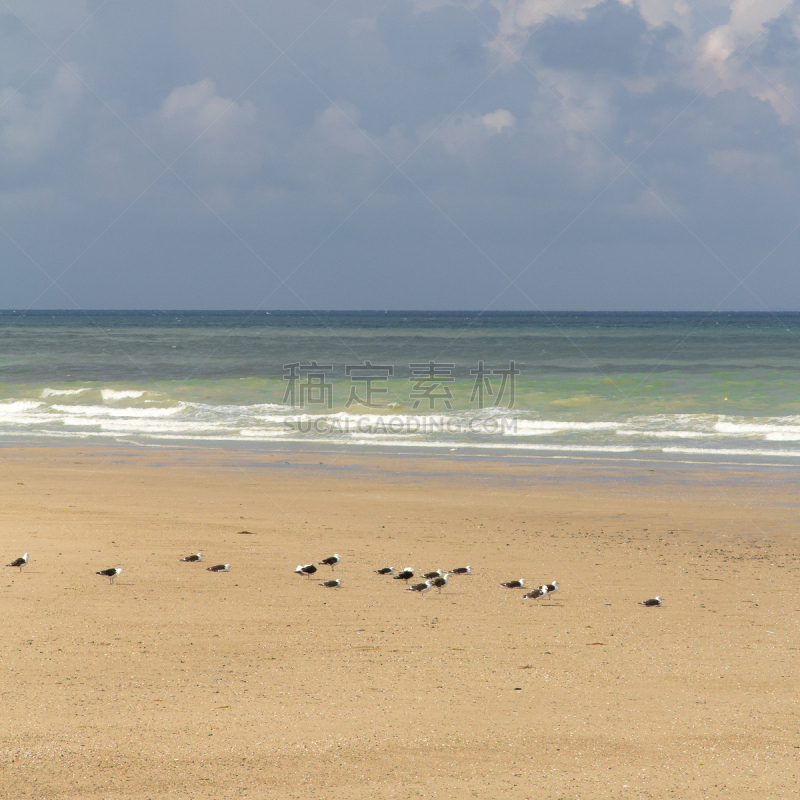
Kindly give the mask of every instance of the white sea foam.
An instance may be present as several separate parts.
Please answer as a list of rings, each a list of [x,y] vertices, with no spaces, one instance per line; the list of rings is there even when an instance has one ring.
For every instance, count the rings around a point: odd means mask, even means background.
[[[800,430],[796,430],[794,431],[779,431],[768,434],[764,436],[764,441],[800,441]]]
[[[347,435],[362,434],[419,436],[442,435],[449,437],[456,435],[489,435],[515,433],[517,420],[506,416],[477,414],[430,415],[406,414],[371,414],[355,415],[342,412],[328,415],[282,415],[273,419],[288,431],[301,435]]]
[[[535,451],[560,452],[600,452],[609,453],[660,452],[654,449],[646,450],[642,448],[632,447],[597,445],[551,445],[527,442],[514,444],[504,441],[500,443],[472,442],[458,443],[458,446],[466,448]],[[392,446],[413,447],[453,448],[455,443],[446,441],[415,441],[403,438],[381,437],[371,438],[364,436],[351,440],[351,444],[380,445],[392,444]]]
[[[720,433],[739,435],[753,435],[792,432],[800,434],[800,418],[793,416],[778,420],[771,418],[756,422],[737,422],[720,419],[713,428]]]
[[[44,406],[45,404],[36,401],[22,400],[12,400],[10,401],[0,401],[0,413],[11,414],[30,411]]]
[[[598,421],[594,422],[580,422],[549,420],[518,420],[518,434],[523,435],[547,435],[562,432],[581,432],[592,431],[613,430],[619,427],[619,423]]]
[[[632,436],[673,439],[674,438],[684,438],[689,439],[709,437],[713,438],[717,434],[700,431],[672,430],[652,430],[624,429],[620,428],[615,431],[616,435],[625,436]]]
[[[72,389],[62,389],[46,388],[42,390],[40,397],[44,398],[62,396],[75,396],[92,390],[88,388]]]
[[[66,439],[85,438],[89,438],[98,435],[94,432],[84,431],[80,432],[68,431],[56,431],[31,429],[24,432],[25,437],[45,438],[62,438]],[[0,436],[17,437],[21,434],[18,430],[6,430],[0,429]]]
[[[738,456],[781,457],[800,457],[800,450],[796,449],[788,450],[755,449],[735,448],[698,448],[664,447],[661,452],[668,453],[677,453],[699,455],[712,455],[717,456],[721,455]]]
[[[145,391],[141,390],[122,390],[102,389],[101,394],[104,401],[116,401],[126,399],[136,399],[145,395]]]
[[[240,430],[238,438],[258,440],[270,440],[287,437],[291,432],[291,431],[284,429],[252,429]]]
[[[303,441],[336,446],[340,445],[508,450],[521,453],[582,454],[658,454],[717,460],[730,456],[800,458],[800,449],[791,443],[800,442],[800,416],[747,418],[706,414],[642,415],[615,420],[566,420],[533,418],[533,412],[522,410],[465,410],[424,414],[405,409],[362,414],[346,411],[310,414],[276,403],[233,404],[169,401],[169,394],[134,390],[103,390],[104,403],[71,405],[73,397],[90,392],[92,388],[62,389],[49,387],[39,391],[40,399],[0,399],[0,436],[18,435],[72,437],[122,438],[126,441],[170,440],[270,442]],[[145,406],[141,397],[156,398]],[[773,441],[772,449],[758,446]]]
[[[87,418],[126,417],[144,419],[148,418],[169,416],[180,413],[186,408],[186,404],[181,403],[175,406],[158,408],[109,408],[105,406],[73,406],[53,405],[51,409],[69,415]]]
[[[4,402],[0,401],[0,425],[9,425],[16,429],[29,427],[38,423],[41,419],[40,408],[45,407],[45,404],[33,401],[18,401]]]
[[[194,422],[183,422],[176,420],[165,420],[161,419],[153,420],[108,418],[100,420],[95,420],[92,424],[101,431],[143,435],[164,434],[170,435],[174,438],[182,438],[186,436],[203,438],[211,433],[225,431],[227,426],[216,424],[208,424],[201,426]],[[85,426],[87,421],[75,420],[65,420],[64,424],[68,426]]]

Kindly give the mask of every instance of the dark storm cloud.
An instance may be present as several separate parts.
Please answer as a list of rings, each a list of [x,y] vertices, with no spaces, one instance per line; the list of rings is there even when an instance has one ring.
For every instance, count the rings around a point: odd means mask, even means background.
[[[672,59],[666,46],[681,34],[675,26],[668,24],[655,28],[649,27],[635,6],[626,6],[610,0],[588,10],[583,20],[548,19],[530,38],[530,48],[547,67],[624,77],[631,77],[662,70],[669,66]]]

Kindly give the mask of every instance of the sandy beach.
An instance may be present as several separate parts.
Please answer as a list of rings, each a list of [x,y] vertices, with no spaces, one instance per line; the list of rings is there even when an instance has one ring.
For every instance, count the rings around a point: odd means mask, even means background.
[[[580,798],[792,797],[800,780],[798,677],[800,559],[797,540],[798,475],[790,469],[440,456],[29,446],[1,450],[2,564],[30,551],[30,563],[21,570],[3,567],[0,598],[3,627],[0,796],[11,798],[353,798],[437,797]],[[445,590],[419,596],[372,570],[386,566],[445,570],[470,564],[474,575],[452,578]],[[537,602],[499,584],[519,577],[532,586],[557,579],[562,591]],[[308,579],[294,574],[294,567],[337,553],[342,561]],[[115,585],[95,571],[121,566]],[[637,604],[657,594],[665,599],[661,609]],[[178,558],[201,550],[201,564],[181,563]],[[230,562],[230,573],[213,574],[204,567]],[[340,590],[318,586],[329,577],[342,578]]]

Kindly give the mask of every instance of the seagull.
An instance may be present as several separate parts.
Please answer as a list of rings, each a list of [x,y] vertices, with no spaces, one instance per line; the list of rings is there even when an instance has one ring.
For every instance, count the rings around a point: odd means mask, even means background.
[[[203,557],[201,551],[196,554],[190,555],[186,557],[181,558],[180,561],[185,562],[199,562],[203,560]]]
[[[437,578],[432,579],[432,585],[436,587],[439,593],[441,593],[442,588],[448,584],[449,576],[450,573],[446,573],[442,576]]]
[[[22,567],[28,563],[29,557],[29,553],[26,552],[23,556],[16,559],[10,563],[5,566],[12,567],[18,567],[21,574],[22,571]]]
[[[339,554],[335,554],[332,556],[324,559],[320,562],[317,562],[321,565],[328,565],[333,569],[336,564],[340,562],[340,558]]]
[[[552,583],[544,585],[549,593],[553,593],[559,591],[559,587],[558,582],[554,580]]]
[[[329,580],[324,582],[318,585],[328,588],[338,588],[342,586],[340,578],[333,580]]]
[[[543,585],[534,589],[522,597],[529,599],[538,599],[548,594],[549,590],[547,585]]]
[[[394,567],[384,567],[379,569],[375,570],[376,573],[382,575],[390,575],[394,573]]]
[[[96,572],[97,575],[101,575],[106,576],[110,578],[110,583],[113,584],[115,577],[119,575],[123,570],[120,568],[109,568],[104,570]]]
[[[407,588],[407,591],[420,593],[420,594],[424,593],[428,591],[432,588],[432,584],[431,580],[428,580],[423,583],[420,583],[412,585]]]
[[[414,574],[414,568],[404,568],[401,572],[396,575],[393,579],[400,580],[408,581]]]
[[[659,596],[655,596],[657,597],[640,602],[638,603],[642,605],[648,607],[658,607],[662,606],[662,598]]]
[[[525,579],[518,580],[514,580],[500,584],[506,588],[524,588],[525,584]]]
[[[439,569],[433,572],[424,573],[422,577],[426,579],[432,580],[436,578],[440,578],[444,575],[441,569]]]
[[[465,567],[457,568],[450,571],[450,574],[459,575],[468,575],[472,574],[471,566],[467,566]]]
[[[229,572],[231,565],[229,564],[218,564],[207,568],[207,571],[218,572]]]
[[[313,564],[308,564],[306,565],[298,565],[295,571],[298,574],[305,574],[308,578],[317,571],[317,567]]]

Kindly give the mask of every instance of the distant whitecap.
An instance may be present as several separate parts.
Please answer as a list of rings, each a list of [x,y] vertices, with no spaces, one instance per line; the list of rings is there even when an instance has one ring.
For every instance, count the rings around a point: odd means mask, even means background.
[[[123,390],[101,389],[101,395],[104,401],[113,401],[125,399],[135,399],[144,396],[145,392],[144,390]]]
[[[44,388],[40,394],[42,398],[61,396],[75,396],[90,391],[90,388],[71,389],[66,389]]]

